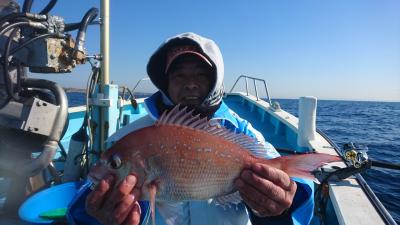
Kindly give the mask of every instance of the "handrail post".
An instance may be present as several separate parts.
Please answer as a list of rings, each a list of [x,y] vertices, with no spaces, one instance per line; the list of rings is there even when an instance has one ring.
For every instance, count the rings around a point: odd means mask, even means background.
[[[245,76],[246,92],[246,96],[250,95],[249,94],[248,89],[248,83],[247,76]]]
[[[265,88],[267,96],[268,104],[269,102],[270,106],[272,106],[271,97],[270,99],[269,93],[265,80],[263,80],[263,81]]]
[[[146,81],[151,79],[147,77],[143,77],[145,78],[140,79],[136,84],[132,90],[131,92],[134,93],[135,90],[142,81]]]
[[[240,75],[236,80],[234,84],[229,92],[230,94],[232,92],[237,83],[240,79],[241,77],[242,79],[243,75]]]
[[[255,88],[255,92],[257,101],[259,100],[257,87],[256,82],[255,78],[254,80],[253,78],[253,83]]]

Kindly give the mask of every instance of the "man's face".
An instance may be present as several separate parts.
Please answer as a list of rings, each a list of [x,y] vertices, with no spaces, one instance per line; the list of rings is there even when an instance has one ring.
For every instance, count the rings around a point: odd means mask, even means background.
[[[207,64],[201,60],[194,56],[180,56],[185,58],[178,60],[171,67],[168,72],[168,94],[173,103],[188,106],[199,106],[207,96],[210,90],[211,83],[210,79],[213,74],[212,68]]]

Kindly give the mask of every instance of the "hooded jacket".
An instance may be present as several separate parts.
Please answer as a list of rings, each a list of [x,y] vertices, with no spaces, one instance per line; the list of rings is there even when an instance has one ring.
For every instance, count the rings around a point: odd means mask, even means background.
[[[155,52],[151,57],[147,65],[147,72],[149,77],[155,86],[162,92],[163,102],[168,105],[172,105],[172,103],[168,96],[166,89],[167,89],[167,76],[165,73],[167,57],[168,51],[173,48],[179,46],[189,45],[197,47],[198,51],[207,58],[212,64],[215,73],[214,82],[207,96],[202,103],[200,107],[206,108],[218,105],[222,101],[223,94],[224,65],[222,55],[219,48],[213,40],[201,36],[194,33],[189,32],[187,33],[183,33],[166,40]]]

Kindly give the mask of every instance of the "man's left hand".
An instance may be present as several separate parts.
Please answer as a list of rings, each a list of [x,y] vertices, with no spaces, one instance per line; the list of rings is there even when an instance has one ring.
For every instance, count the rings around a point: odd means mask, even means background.
[[[260,217],[271,216],[278,216],[284,213],[291,206],[297,187],[296,183],[290,179],[290,177],[283,171],[261,163],[257,163],[243,170],[239,178],[235,181],[235,185],[244,201]]]

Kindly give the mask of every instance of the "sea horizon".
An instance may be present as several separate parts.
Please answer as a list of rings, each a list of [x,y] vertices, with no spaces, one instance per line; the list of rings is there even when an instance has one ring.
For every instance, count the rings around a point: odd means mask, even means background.
[[[384,100],[364,99],[345,99],[325,98],[321,98],[315,97],[318,99],[316,100],[329,101],[342,101],[361,102],[373,102],[392,103],[400,103],[400,99],[398,100]],[[81,92],[86,92],[86,89],[82,88],[64,87],[63,88],[64,90],[69,93],[74,92],[83,93]],[[272,97],[271,100],[276,99],[298,100],[301,97],[307,97],[305,96],[301,96],[297,98],[295,97]],[[155,92],[134,92],[140,95],[150,95]]]

